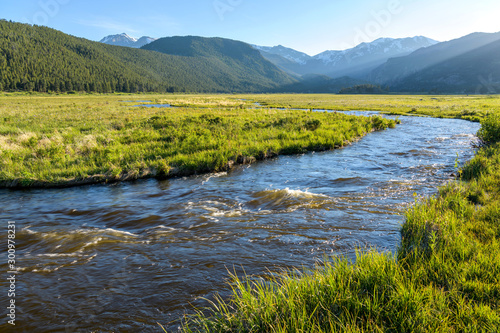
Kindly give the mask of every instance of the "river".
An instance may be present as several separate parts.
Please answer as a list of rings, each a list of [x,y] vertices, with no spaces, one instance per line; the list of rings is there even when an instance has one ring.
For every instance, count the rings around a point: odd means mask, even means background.
[[[226,281],[230,272],[252,275],[285,268],[311,267],[326,256],[343,255],[353,259],[356,247],[375,247],[381,251],[395,251],[400,240],[399,229],[405,218],[400,214],[414,199],[414,192],[421,196],[435,194],[437,186],[452,178],[457,154],[462,163],[473,155],[471,144],[480,124],[457,120],[410,117],[400,117],[402,124],[395,129],[372,133],[350,146],[334,151],[282,157],[247,166],[241,166],[230,172],[159,181],[153,179],[110,185],[99,185],[62,189],[0,190],[0,219],[7,235],[7,220],[16,222],[17,262],[19,269],[16,290],[17,320],[16,332],[160,332],[157,321],[173,331],[179,324],[178,319],[195,306],[202,306],[217,292],[227,296]],[[6,292],[2,291],[2,308],[7,307]],[[1,270],[7,272],[5,255]],[[5,316],[0,331],[7,328]]]

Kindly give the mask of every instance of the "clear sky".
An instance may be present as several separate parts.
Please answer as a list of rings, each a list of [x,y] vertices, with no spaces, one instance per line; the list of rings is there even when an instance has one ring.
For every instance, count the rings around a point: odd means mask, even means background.
[[[352,47],[362,42],[369,42],[381,37],[401,38],[421,35],[441,41],[457,38],[473,32],[500,32],[500,0],[308,0],[304,1],[242,0],[146,0],[139,1],[91,0],[0,0],[0,18],[14,21],[48,26],[72,35],[98,41],[107,35],[125,32],[134,37],[148,36],[157,37],[192,35],[211,37],[223,37],[266,46],[283,45],[313,55],[326,50],[338,50]]]

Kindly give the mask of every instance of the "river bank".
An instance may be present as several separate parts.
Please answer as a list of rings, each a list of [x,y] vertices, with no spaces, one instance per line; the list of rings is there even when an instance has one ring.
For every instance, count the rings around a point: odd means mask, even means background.
[[[406,220],[401,230],[401,244],[395,254],[372,251],[359,251],[354,263],[344,259],[332,259],[313,270],[285,272],[269,280],[232,278],[232,297],[227,300],[218,299],[209,312],[202,312],[186,321],[182,331],[236,332],[288,332],[293,331],[316,332],[370,332],[377,331],[418,332],[441,331],[477,331],[492,332],[500,330],[500,248],[499,244],[500,230],[500,116],[492,115],[483,121],[479,135],[483,146],[476,156],[461,169],[459,179],[439,188],[439,195],[429,198],[415,198],[415,205],[405,213]]]

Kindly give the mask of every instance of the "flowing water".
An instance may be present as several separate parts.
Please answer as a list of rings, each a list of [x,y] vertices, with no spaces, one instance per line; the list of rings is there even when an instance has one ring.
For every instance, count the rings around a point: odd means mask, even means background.
[[[65,189],[16,191],[0,190],[0,221],[16,221],[16,236],[19,273],[16,290],[17,320],[16,332],[160,332],[157,321],[174,330],[184,312],[192,312],[192,306],[202,306],[218,292],[226,296],[228,272],[259,274],[282,268],[310,267],[327,255],[345,255],[352,258],[356,247],[376,247],[382,251],[395,251],[399,241],[399,230],[403,220],[401,213],[414,199],[412,194],[429,195],[436,192],[436,187],[452,177],[458,152],[462,162],[473,155],[471,144],[480,125],[459,120],[401,117],[402,123],[397,128],[370,134],[352,145],[335,151],[283,157],[237,168],[230,172],[163,181],[148,180],[110,185],[99,185]],[[2,280],[2,308],[7,305],[5,284]],[[5,255],[0,269],[7,271]],[[6,330],[5,315],[0,330]]]

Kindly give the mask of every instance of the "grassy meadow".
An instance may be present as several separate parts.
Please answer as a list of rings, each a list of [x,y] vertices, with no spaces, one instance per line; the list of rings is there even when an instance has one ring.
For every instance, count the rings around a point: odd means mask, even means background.
[[[41,187],[64,186],[155,177],[162,178],[225,170],[236,164],[244,164],[283,154],[295,154],[339,148],[374,130],[380,130],[395,126],[395,122],[381,117],[355,117],[337,113],[253,108],[253,103],[232,96],[198,95],[47,95],[9,94],[0,97],[0,185],[4,187]],[[154,103],[167,103],[177,106],[172,108],[135,107],[141,99]]]
[[[461,169],[459,179],[440,188],[437,196],[430,198],[416,198],[415,205],[406,212],[406,221],[402,227],[402,242],[395,254],[374,251],[358,252],[355,263],[341,258],[333,258],[313,270],[283,272],[267,280],[260,278],[232,279],[232,296],[229,300],[217,299],[211,307],[187,319],[183,326],[183,332],[500,332],[500,114],[496,113],[484,118],[479,136],[483,145],[476,156]]]
[[[384,113],[397,115],[426,116],[445,118],[458,118],[473,121],[480,121],[488,112],[500,109],[500,96],[474,95],[469,96],[455,95],[360,95],[340,95],[318,94],[297,94],[291,95],[283,94],[281,95],[251,95],[241,98],[248,98],[260,103],[265,106],[274,107],[282,107],[308,109],[312,108],[345,111],[349,110],[372,111],[380,111]]]

